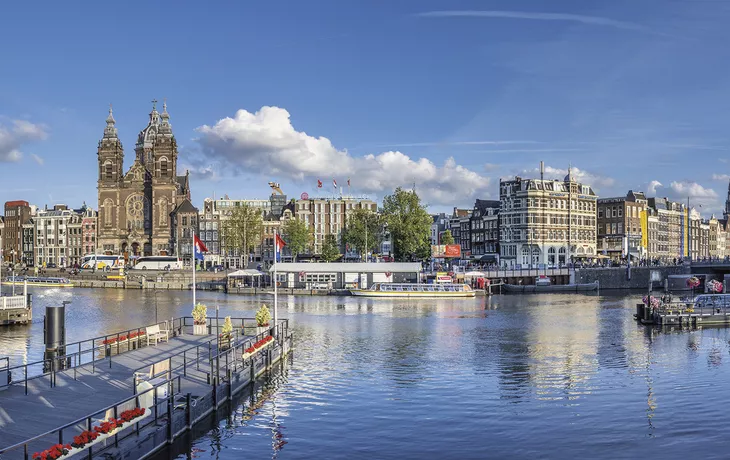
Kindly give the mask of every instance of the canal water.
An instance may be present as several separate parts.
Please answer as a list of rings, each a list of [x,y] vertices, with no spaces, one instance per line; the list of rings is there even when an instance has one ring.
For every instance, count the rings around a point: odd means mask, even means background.
[[[277,374],[253,403],[247,400],[214,428],[192,442],[178,458],[385,459],[462,458],[727,458],[729,415],[726,392],[730,381],[729,330],[722,328],[691,331],[659,332],[637,325],[632,318],[639,292],[601,295],[516,295],[487,298],[419,301],[327,297],[280,297],[281,316],[291,318],[296,351],[284,370]],[[66,300],[73,301],[67,308],[68,342],[144,324],[155,320],[155,304],[159,320],[189,313],[190,293],[110,290],[35,290],[34,325],[0,329],[0,356],[9,355],[16,364],[42,357],[43,307]],[[219,305],[220,315],[250,316],[262,302],[271,303],[271,297],[244,297],[202,292],[198,299],[210,306]]]

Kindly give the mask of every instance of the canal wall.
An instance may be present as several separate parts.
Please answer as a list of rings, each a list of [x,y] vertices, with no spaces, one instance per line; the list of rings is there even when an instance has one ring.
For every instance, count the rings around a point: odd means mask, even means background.
[[[588,283],[599,282],[600,289],[647,289],[649,285],[650,280],[659,280],[656,284],[663,284],[664,280],[670,275],[682,275],[690,273],[690,266],[678,265],[680,266],[644,267],[631,267],[631,274],[629,279],[626,267],[575,269],[574,282],[579,284]]]

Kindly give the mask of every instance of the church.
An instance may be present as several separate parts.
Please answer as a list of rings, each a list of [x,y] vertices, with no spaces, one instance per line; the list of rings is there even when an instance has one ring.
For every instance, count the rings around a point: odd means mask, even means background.
[[[180,240],[174,236],[178,209],[188,211],[192,208],[190,193],[189,174],[177,176],[178,150],[176,140],[172,132],[166,102],[160,114],[154,101],[148,124],[138,135],[134,161],[130,168],[124,173],[124,153],[110,105],[103,136],[98,145],[98,194],[97,249],[105,254],[124,255],[125,259],[145,255],[174,255],[179,253]]]

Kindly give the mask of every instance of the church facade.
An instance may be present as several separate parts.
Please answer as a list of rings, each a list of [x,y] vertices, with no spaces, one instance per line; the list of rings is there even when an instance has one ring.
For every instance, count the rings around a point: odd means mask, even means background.
[[[171,255],[177,253],[172,233],[172,221],[175,217],[175,210],[190,199],[189,174],[177,176],[178,148],[169,120],[166,103],[161,114],[156,110],[156,100],[153,105],[147,126],[139,133],[135,147],[135,158],[130,168],[124,173],[124,153],[110,106],[103,137],[98,144],[98,200],[97,243],[98,251],[107,254],[121,254],[126,258],[145,255]]]

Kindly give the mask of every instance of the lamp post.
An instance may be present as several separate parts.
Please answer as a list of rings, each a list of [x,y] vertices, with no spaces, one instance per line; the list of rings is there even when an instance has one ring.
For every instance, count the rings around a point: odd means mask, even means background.
[[[158,307],[157,296],[160,292],[161,291],[156,290],[154,291],[155,309],[155,324],[158,324]]]

